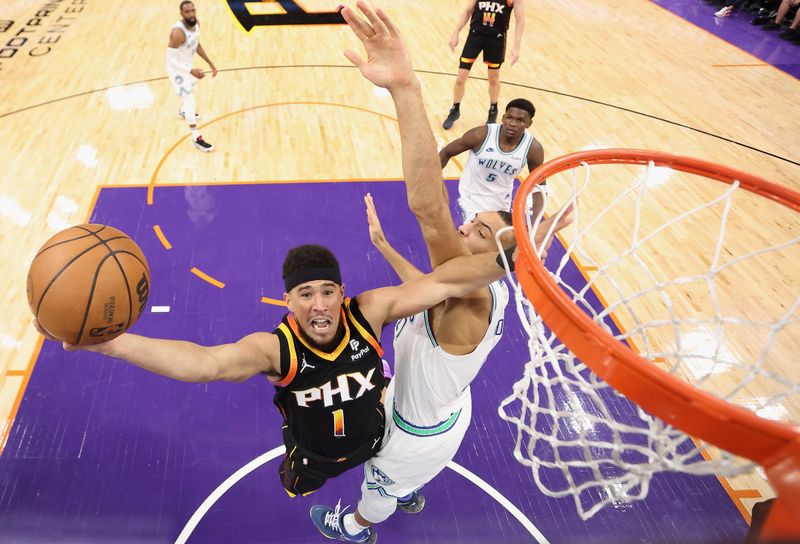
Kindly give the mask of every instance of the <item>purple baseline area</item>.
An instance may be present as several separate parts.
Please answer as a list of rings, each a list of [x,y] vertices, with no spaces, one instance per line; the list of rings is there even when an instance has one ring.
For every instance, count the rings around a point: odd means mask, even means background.
[[[733,11],[728,17],[718,18],[713,15],[722,7],[707,4],[701,0],[650,0],[671,12],[700,27],[796,78],[800,78],[800,46],[779,38],[779,31],[764,31],[761,26],[750,24],[756,15],[739,9]]]
[[[229,476],[254,459],[281,444],[279,414],[272,404],[273,390],[265,379],[254,378],[242,383],[187,384],[152,375],[135,367],[89,353],[65,353],[55,342],[44,343],[0,461],[0,543],[173,543],[198,506]],[[273,329],[284,309],[260,302],[261,297],[281,298],[280,264],[287,248],[303,243],[327,244],[340,258],[348,294],[398,281],[369,241],[362,196],[372,192],[389,240],[415,263],[425,266],[427,254],[414,218],[407,210],[402,182],[356,182],[321,184],[241,185],[157,188],[153,206],[147,206],[145,188],[102,189],[91,221],[112,225],[130,234],[147,254],[153,277],[149,306],[170,306],[170,313],[146,313],[132,332],[209,344],[233,341],[250,332]],[[481,477],[520,509],[552,543],[719,543],[742,542],[748,527],[717,479],[674,474],[655,476],[646,501],[607,508],[585,523],[578,518],[572,500],[547,498],[537,490],[529,470],[515,460],[512,453],[516,431],[496,414],[498,405],[510,392],[528,358],[526,336],[510,303],[504,337],[473,385],[474,412],[472,425],[454,461]],[[362,470],[349,471],[309,497],[289,499],[279,483],[275,459],[249,473],[218,500],[195,529],[188,543],[326,543],[309,521],[308,508],[315,503],[356,505]],[[381,544],[531,542],[536,541],[504,507],[463,477],[447,469],[425,488],[427,506],[420,515],[397,514],[378,527]],[[194,266],[226,284],[221,290],[189,273]],[[157,223],[174,247],[167,252],[153,233]],[[391,360],[391,337],[389,328],[382,338]],[[569,273],[578,282],[582,276],[573,266]],[[558,259],[560,248],[554,247],[549,258]]]

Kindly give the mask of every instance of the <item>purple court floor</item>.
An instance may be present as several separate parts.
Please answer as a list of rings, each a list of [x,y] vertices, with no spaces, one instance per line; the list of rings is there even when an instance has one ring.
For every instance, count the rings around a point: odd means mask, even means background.
[[[272,404],[273,390],[264,378],[240,383],[185,384],[153,375],[121,362],[86,353],[67,353],[48,341],[40,353],[0,463],[0,543],[308,543],[325,542],[309,521],[308,508],[316,503],[356,505],[361,470],[343,475],[309,497],[289,500],[277,478],[280,417]],[[149,307],[133,332],[209,344],[233,341],[252,331],[273,329],[284,309],[261,301],[262,297],[281,299],[280,265],[287,248],[310,241],[327,245],[339,256],[348,294],[398,281],[369,241],[362,198],[367,191],[373,194],[387,234],[399,250],[424,267],[426,254],[416,222],[407,209],[402,182],[361,182],[355,183],[199,186],[157,188],[153,206],[147,206],[145,188],[102,189],[91,221],[109,224],[127,232],[141,245],[151,265],[153,282]],[[748,527],[717,479],[672,475],[656,476],[646,501],[606,509],[585,523],[578,518],[571,499],[548,499],[538,491],[528,470],[512,458],[515,432],[496,412],[527,360],[526,337],[510,304],[505,335],[473,385],[474,413],[472,425],[454,461],[467,472],[448,469],[426,488],[427,507],[415,517],[399,513],[378,528],[381,544],[522,542],[581,543],[725,543],[742,541]],[[225,285],[221,289],[189,272],[194,266]],[[158,224],[173,247],[167,251],[152,230]],[[391,361],[391,328],[382,337]],[[476,485],[464,475],[475,474],[484,484]]]
[[[739,9],[733,11],[728,17],[718,18],[713,15],[721,6],[711,6],[700,0],[651,0],[655,3],[696,25],[712,33],[769,64],[795,77],[800,79],[800,46],[778,38],[779,31],[763,31],[762,27],[749,24],[756,15]]]

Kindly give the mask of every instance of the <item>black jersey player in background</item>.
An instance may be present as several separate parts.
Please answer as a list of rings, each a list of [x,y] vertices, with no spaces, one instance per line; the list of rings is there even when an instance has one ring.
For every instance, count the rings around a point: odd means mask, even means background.
[[[515,35],[510,57],[512,65],[517,62],[525,24],[524,11],[524,0],[468,0],[467,6],[463,12],[449,41],[450,48],[454,51],[458,41],[459,32],[469,21],[469,31],[461,54],[458,73],[453,92],[453,104],[443,124],[443,129],[449,129],[460,116],[460,103],[464,95],[466,83],[471,68],[480,53],[483,52],[483,62],[487,64],[488,72],[490,106],[486,124],[494,124],[497,118],[497,106],[500,90],[500,68],[505,58],[506,39],[512,11],[515,15]]]

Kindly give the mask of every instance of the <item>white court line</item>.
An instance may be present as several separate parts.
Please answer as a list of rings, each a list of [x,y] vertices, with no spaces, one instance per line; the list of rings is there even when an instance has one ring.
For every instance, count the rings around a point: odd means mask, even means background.
[[[503,495],[484,480],[467,469],[452,461],[448,463],[447,467],[459,474],[483,490],[514,516],[522,525],[536,540],[539,544],[549,544],[548,540],[522,512]]]
[[[256,458],[238,470],[230,476],[207,497],[190,518],[186,525],[177,538],[174,544],[185,544],[193,531],[207,512],[216,502],[219,498],[239,481],[251,472],[262,465],[279,456],[285,454],[285,446],[281,445]]]
[[[154,313],[166,313],[170,312],[170,306],[152,306],[151,308],[151,312]]]
[[[207,497],[190,518],[176,540],[174,544],[185,544],[198,524],[220,497],[252,471],[285,453],[285,446],[281,445],[265,453],[251,461],[230,476]],[[522,525],[536,540],[540,544],[548,544],[550,543],[525,515],[504,496],[485,481],[467,469],[452,461],[446,466],[484,491],[514,516]]]

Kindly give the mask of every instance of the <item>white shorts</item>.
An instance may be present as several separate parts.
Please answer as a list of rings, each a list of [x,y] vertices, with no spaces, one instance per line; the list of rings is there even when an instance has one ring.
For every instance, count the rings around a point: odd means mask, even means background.
[[[373,523],[380,523],[389,517],[396,509],[396,499],[410,494],[429,482],[452,460],[462,441],[471,420],[471,396],[468,389],[459,408],[449,419],[435,426],[418,427],[407,421],[394,410],[394,379],[387,390],[385,404],[387,421],[383,444],[379,452],[364,465],[365,478],[362,484],[362,493],[358,508],[360,514]]]
[[[477,214],[483,212],[506,211],[510,211],[511,202],[502,202],[495,200],[482,200],[478,198],[467,196],[463,196],[458,199],[458,204],[462,215],[462,219],[464,223],[470,222]]]
[[[192,94],[195,86],[198,80],[188,72],[179,72],[171,70],[168,70],[168,75],[174,91],[179,97]]]

